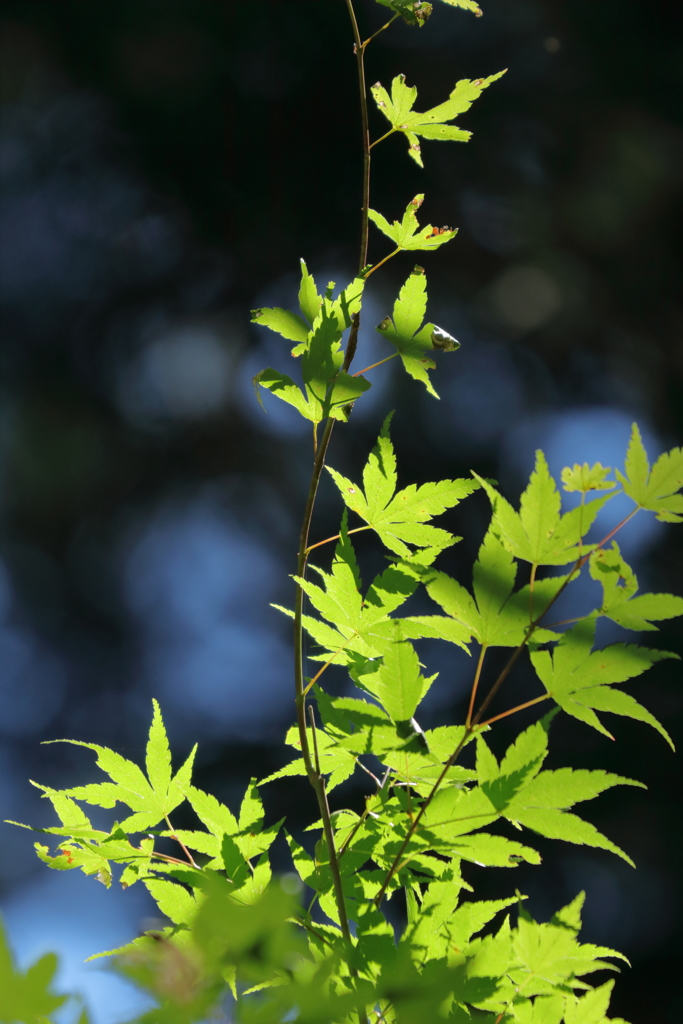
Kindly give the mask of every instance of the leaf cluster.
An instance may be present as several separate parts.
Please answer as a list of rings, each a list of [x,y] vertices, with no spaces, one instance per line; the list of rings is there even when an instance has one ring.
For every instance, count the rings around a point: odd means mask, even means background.
[[[93,752],[104,780],[59,790],[35,782],[60,822],[38,828],[37,856],[53,870],[79,870],[106,886],[143,884],[157,904],[163,923],[117,949],[98,953],[149,995],[154,1005],[137,1024],[199,1024],[226,1011],[240,1024],[417,1024],[444,1020],[467,1024],[606,1024],[612,981],[594,985],[585,979],[597,971],[614,970],[621,953],[579,941],[583,894],[541,924],[530,916],[519,893],[500,900],[476,900],[469,878],[472,865],[504,869],[540,864],[537,836],[602,850],[633,863],[629,855],[575,810],[614,786],[642,786],[642,782],[605,771],[546,766],[552,721],[562,711],[610,738],[603,715],[626,716],[654,727],[671,746],[666,728],[622,686],[673,654],[632,642],[596,646],[596,622],[603,616],[627,630],[653,633],[657,622],[683,614],[683,597],[638,592],[638,580],[612,537],[635,514],[653,513],[666,523],[683,521],[683,448],[664,453],[651,467],[635,423],[622,471],[598,464],[566,466],[560,478],[565,491],[581,495],[579,505],[563,512],[560,492],[542,451],[517,508],[482,476],[401,486],[388,415],[357,483],[327,466],[344,506],[333,556],[323,540],[308,546],[312,512],[334,421],[345,421],[370,385],[364,374],[394,356],[435,398],[433,353],[459,349],[456,339],[426,319],[427,293],[424,268],[414,267],[377,330],[391,354],[365,370],[351,374],[367,280],[381,265],[367,265],[338,293],[332,281],[322,293],[302,259],[297,312],[279,307],[254,309],[251,320],[289,341],[300,380],[268,367],[253,382],[293,407],[314,426],[314,467],[295,576],[295,609],[279,609],[295,620],[296,721],[285,737],[295,756],[269,777],[250,780],[237,813],[192,783],[194,749],[175,772],[160,707],[155,700],[143,767],[100,744],[63,740]],[[397,75],[389,91],[376,84],[371,93],[392,134],[405,135],[411,157],[422,167],[421,139],[466,141],[470,133],[453,123],[499,75],[457,83],[446,101],[424,112],[414,110],[418,92]],[[469,706],[463,722],[422,729],[422,703],[437,678],[422,662],[424,639],[446,641],[451,656],[473,656]],[[23,973],[16,968],[0,931],[0,1018],[38,1024],[65,1002],[51,988],[56,961],[46,956]],[[480,489],[488,497],[492,513],[468,586],[453,576],[447,553],[461,539],[434,521]],[[306,775],[316,794],[319,818],[299,837],[266,820],[260,786]],[[434,251],[457,232],[418,224],[419,194],[393,224],[365,203],[364,238],[370,219],[399,251]],[[601,585],[600,603],[568,623],[550,621],[553,604],[584,570]],[[485,718],[509,674],[523,658],[536,675],[538,696]],[[499,719],[538,703],[546,712],[496,757],[490,733]],[[388,564],[364,586],[352,536],[370,530],[381,543]],[[633,511],[597,543],[590,532],[602,507],[618,493],[632,499]],[[362,810],[329,805],[328,794],[355,775],[363,778],[368,793]],[[432,13],[432,4],[413,0],[377,0],[398,18],[419,29]],[[279,835],[287,843],[292,871],[274,878],[269,851]],[[401,890],[408,922],[398,937],[384,906]],[[489,675],[487,653],[498,647],[508,659],[498,676]],[[114,812],[107,828],[94,826],[83,805]],[[175,829],[170,818],[182,805],[195,827]],[[474,0],[444,0],[449,5],[482,14]],[[328,687],[329,674],[345,672],[343,686]],[[355,39],[360,66],[367,45]],[[432,601],[430,615],[413,600]]]
[[[314,611],[302,621],[315,646],[309,657],[323,667],[307,683],[318,710],[306,731],[306,748],[315,751],[315,769],[328,794],[358,771],[375,779],[363,813],[343,809],[310,826],[315,846],[286,833],[294,874],[274,880],[268,854],[283,822],[267,824],[258,787],[310,771],[298,726],[287,734],[297,756],[268,778],[250,782],[238,814],[192,784],[193,750],[175,774],[160,708],[155,704],[143,768],[109,749],[87,742],[107,780],[61,790],[39,786],[61,823],[37,830],[57,840],[56,852],[36,843],[39,858],[56,870],[79,869],[106,885],[143,883],[169,924],[106,954],[156,1000],[157,1007],[140,1021],[198,1022],[232,992],[238,1021],[275,1021],[292,1014],[311,1022],[355,1021],[360,1004],[368,1020],[406,1022],[428,1019],[506,1021],[522,1024],[604,1024],[612,982],[591,988],[585,976],[610,967],[617,952],[578,942],[581,896],[547,923],[533,922],[518,895],[494,902],[471,899],[467,865],[507,868],[540,863],[536,836],[609,851],[632,864],[631,856],[575,810],[615,785],[642,786],[638,781],[601,770],[545,768],[552,720],[560,710],[610,736],[600,716],[606,712],[647,722],[672,743],[664,727],[633,696],[618,688],[672,653],[622,642],[595,648],[595,624],[601,615],[637,631],[656,631],[655,621],[683,613],[683,598],[637,593],[638,581],[617,547],[585,542],[598,508],[618,490],[604,488],[610,469],[578,466],[562,475],[565,482],[603,495],[565,514],[542,452],[517,510],[490,483],[480,477],[400,488],[388,416],[362,473],[362,486],[329,469],[346,507],[330,569],[317,568],[318,581],[296,578]],[[444,640],[462,650],[479,649],[479,670],[489,647],[527,651],[542,690],[537,702],[552,701],[555,709],[519,734],[499,760],[488,743],[490,724],[475,716],[465,723],[423,730],[417,722],[421,703],[436,677],[425,672],[416,646],[424,638]],[[491,500],[492,518],[474,567],[471,591],[433,563],[458,539],[430,521],[481,487]],[[602,602],[565,631],[545,627],[542,620],[556,597],[585,567],[602,585]],[[355,513],[388,549],[389,565],[365,591],[353,546],[348,514]],[[400,889],[406,894],[409,922],[398,942],[381,904]],[[354,688],[348,696],[331,695],[320,680],[333,665],[344,667]],[[94,829],[81,805],[126,809],[107,831]],[[421,586],[442,614],[412,615],[403,608]],[[174,830],[169,816],[186,801],[199,821],[195,829]],[[631,480],[639,439],[635,426],[621,479]],[[536,579],[537,568],[565,566],[573,559],[569,572]],[[340,914],[338,886],[353,932],[347,940]],[[521,564],[532,565],[530,582],[516,585]],[[461,764],[460,753],[471,748],[474,757]],[[643,509],[648,498],[639,492],[633,499]],[[308,908],[297,896],[309,892]],[[661,501],[661,484],[650,504]]]

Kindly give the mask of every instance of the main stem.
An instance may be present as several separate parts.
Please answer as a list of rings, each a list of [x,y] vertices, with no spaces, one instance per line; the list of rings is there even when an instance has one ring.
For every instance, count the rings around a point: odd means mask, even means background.
[[[346,0],[354,37],[354,50],[356,58],[360,99],[363,155],[363,198],[361,228],[361,239],[359,259],[359,273],[361,273],[367,264],[368,248],[370,188],[370,142],[367,97],[365,77],[364,60],[365,46],[370,40],[363,44],[360,34],[352,0]]]
[[[319,764],[312,759],[306,720],[306,690],[304,686],[303,615],[304,592],[299,584],[296,591],[294,618],[294,657],[297,721],[302,753],[309,781],[315,791],[327,846],[337,908],[342,933],[350,954],[353,947],[344,897],[341,874],[324,779],[319,769]],[[353,30],[360,91],[363,146],[363,197],[359,262],[359,276],[367,263],[369,218],[370,176],[370,147],[364,64],[364,47],[361,40],[352,0],[346,0]],[[314,462],[299,540],[297,574],[300,579],[304,579],[308,560],[310,530],[317,492],[335,421],[330,417],[326,421],[322,436],[315,446]],[[347,371],[355,355],[361,316],[357,312],[353,317],[342,371]],[[367,1024],[367,1016],[364,1007],[358,1006],[359,1024]],[[351,976],[356,976],[355,969],[351,968]]]

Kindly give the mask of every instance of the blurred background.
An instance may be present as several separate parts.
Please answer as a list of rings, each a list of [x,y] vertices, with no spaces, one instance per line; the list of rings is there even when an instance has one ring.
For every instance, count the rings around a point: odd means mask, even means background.
[[[267,364],[288,370],[287,343],[248,322],[250,307],[294,302],[301,256],[322,282],[348,280],[356,268],[360,180],[359,121],[350,30],[343,0],[1,0],[0,276],[2,318],[0,444],[0,817],[50,826],[54,817],[28,779],[58,787],[94,780],[92,754],[78,747],[39,744],[63,736],[111,745],[130,757],[141,757],[154,695],[160,699],[178,758],[199,740],[197,783],[234,806],[251,774],[263,777],[289,760],[281,741],[292,716],[289,624],[269,603],[291,604],[297,537],[311,459],[309,429],[272,400],[259,409],[249,379]],[[369,375],[374,385],[344,429],[336,428],[329,462],[356,476],[387,409],[397,408],[393,429],[403,483],[484,472],[516,500],[541,445],[556,473],[570,461],[622,462],[632,418],[639,419],[651,456],[683,440],[683,310],[680,255],[683,226],[683,36],[676,20],[679,4],[615,0],[486,0],[480,20],[436,2],[432,20],[420,31],[396,23],[368,52],[368,83],[403,72],[420,90],[419,110],[443,100],[458,79],[510,69],[458,122],[475,133],[470,144],[424,142],[425,171],[408,161],[400,136],[374,150],[373,206],[393,220],[416,192],[426,192],[423,220],[460,227],[459,236],[437,254],[419,254],[430,280],[430,316],[463,344],[433,372],[439,403],[390,363]],[[681,766],[655,732],[622,720],[611,723],[617,744],[566,718],[555,723],[551,763],[601,767],[640,779],[651,788],[610,791],[584,814],[634,857],[638,872],[605,852],[541,841],[544,867],[467,872],[483,895],[506,896],[519,886],[541,918],[586,889],[586,939],[618,947],[633,961],[618,981],[612,1013],[649,1024],[674,1024],[683,941],[681,905]],[[88,995],[96,1024],[111,1024],[140,1008],[139,997],[84,956],[129,940],[155,909],[139,885],[123,893],[76,874],[53,874],[34,857],[30,832],[2,825],[0,903],[20,963],[53,948],[65,958],[61,979]],[[642,517],[624,531],[622,548],[640,575],[641,589],[682,592],[683,531]],[[426,642],[419,651],[438,678],[422,725],[461,721],[472,669],[466,656]],[[385,355],[375,331],[415,260],[402,254],[371,280],[358,367]],[[633,692],[683,741],[680,664],[665,661],[640,681]],[[478,494],[442,522],[466,537],[441,563],[465,581],[488,519],[488,503]],[[313,811],[313,797],[305,781],[266,786],[267,813],[283,805],[295,834]],[[340,503],[329,480],[322,487],[313,540],[337,532]],[[386,11],[369,0],[356,3],[364,37],[386,21]],[[500,710],[537,689],[522,666],[501,699]],[[562,608],[568,616],[590,608],[594,592],[581,582]],[[680,623],[663,627],[654,645],[682,651]],[[366,577],[382,564],[378,551],[359,543]],[[334,797],[361,805],[363,785],[348,783]],[[385,239],[373,233],[370,259],[386,255]],[[601,522],[608,530],[624,513],[614,503]],[[499,753],[520,722],[493,738]],[[372,135],[383,134],[385,122],[371,110]],[[621,637],[617,628],[601,632],[604,643]]]

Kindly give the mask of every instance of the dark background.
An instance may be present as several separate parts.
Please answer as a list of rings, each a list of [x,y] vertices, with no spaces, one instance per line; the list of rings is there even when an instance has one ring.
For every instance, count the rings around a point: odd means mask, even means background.
[[[286,346],[247,322],[251,306],[293,301],[301,255],[321,280],[350,278],[356,264],[360,176],[359,119],[350,29],[343,0],[2,0],[0,262],[2,310],[0,449],[0,809],[3,817],[51,825],[53,816],[27,778],[56,787],[92,780],[91,755],[77,747],[39,746],[42,739],[64,736],[103,743],[139,758],[154,696],[160,698],[178,756],[199,739],[198,782],[235,806],[250,774],[263,777],[286,761],[281,739],[292,717],[288,626],[268,602],[291,603],[296,540],[310,464],[309,432],[271,401],[264,416],[252,394],[249,378],[266,364],[289,370]],[[400,136],[374,150],[373,205],[393,220],[416,192],[425,192],[424,220],[461,227],[459,236],[437,254],[419,254],[430,280],[430,316],[464,343],[434,373],[440,404],[389,365],[370,374],[375,385],[346,428],[335,429],[330,464],[356,476],[386,410],[395,406],[394,434],[403,482],[483,472],[516,498],[541,444],[555,472],[576,459],[620,465],[634,416],[653,455],[683,438],[683,307],[681,299],[683,44],[675,1],[487,0],[481,20],[435,1],[435,14],[423,31],[396,24],[368,50],[368,83],[402,72],[419,87],[418,110],[444,100],[455,80],[510,69],[459,121],[475,133],[469,145],[423,142],[424,172],[408,160]],[[509,895],[518,885],[541,918],[586,888],[585,938],[618,947],[633,961],[618,980],[612,1012],[640,1024],[678,1021],[681,948],[681,765],[652,729],[614,721],[615,744],[571,720],[554,724],[551,763],[607,768],[646,782],[651,792],[627,787],[607,794],[583,812],[637,861],[637,873],[608,853],[541,841],[543,868],[467,872],[482,894]],[[117,1020],[135,1005],[129,991],[81,962],[89,953],[127,940],[153,909],[138,889],[107,892],[93,880],[50,873],[32,856],[31,834],[3,825],[0,893],[15,948],[23,960],[48,947],[65,956],[64,980],[89,992],[99,1024]],[[642,519],[623,538],[644,590],[682,591],[682,531]],[[472,670],[467,659],[432,643],[420,651],[440,673],[425,711],[425,725],[461,720]],[[679,663],[665,661],[632,687],[681,744],[683,719]],[[385,355],[373,331],[414,262],[403,254],[372,280],[358,366]],[[487,521],[487,502],[477,495],[444,521],[467,538],[442,563],[465,580]],[[304,782],[272,784],[264,793],[270,816],[283,804],[295,833],[313,811],[312,794]],[[328,481],[322,488],[314,538],[337,531],[339,504]],[[356,5],[364,37],[385,21],[386,10],[363,0]],[[538,692],[522,667],[498,707]],[[653,645],[681,651],[680,625],[665,625]],[[592,592],[579,583],[567,615],[591,606]],[[372,544],[358,544],[367,573],[381,565]],[[376,263],[388,249],[374,231],[370,257]],[[337,798],[359,804],[362,790],[346,787]],[[498,753],[521,722],[493,737]],[[371,110],[372,137],[384,132],[384,122]]]

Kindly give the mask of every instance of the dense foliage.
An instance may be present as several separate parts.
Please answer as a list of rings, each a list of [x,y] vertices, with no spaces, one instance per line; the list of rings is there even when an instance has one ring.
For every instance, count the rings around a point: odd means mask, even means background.
[[[364,199],[358,276],[347,286],[319,288],[302,260],[298,312],[277,308],[255,309],[252,319],[292,343],[301,382],[276,368],[260,371],[253,384],[291,405],[313,425],[313,468],[302,528],[295,581],[294,632],[296,723],[286,736],[297,755],[268,779],[251,780],[237,814],[192,783],[193,752],[175,773],[160,708],[155,701],[144,768],[100,745],[68,740],[93,751],[106,780],[62,790],[39,785],[62,824],[36,830],[57,838],[56,849],[37,842],[37,854],[51,869],[84,871],[104,884],[145,885],[169,924],[105,953],[155,1001],[140,1022],[190,1024],[218,1014],[242,1022],[417,1024],[439,1019],[487,1024],[605,1024],[613,981],[592,984],[585,979],[596,971],[615,970],[618,951],[580,942],[582,893],[545,923],[532,920],[519,891],[502,900],[478,900],[467,878],[469,864],[502,868],[541,863],[533,835],[608,850],[632,864],[628,854],[572,809],[613,786],[643,783],[602,770],[544,769],[553,717],[561,710],[610,738],[604,712],[651,724],[671,744],[666,728],[621,686],[671,653],[623,642],[596,648],[596,625],[601,616],[635,632],[656,631],[656,623],[683,613],[683,597],[642,593],[614,538],[634,515],[651,513],[666,523],[683,522],[683,449],[663,454],[651,465],[635,424],[622,470],[577,464],[562,471],[561,485],[580,502],[562,514],[560,492],[541,451],[517,511],[499,492],[495,482],[479,476],[399,487],[389,414],[363,469],[361,485],[325,464],[335,421],[346,423],[371,383],[365,375],[393,357],[434,396],[435,353],[457,351],[459,343],[427,318],[426,272],[416,265],[377,331],[390,347],[381,362],[352,373],[366,281],[385,261],[403,251],[433,250],[455,237],[452,228],[419,227],[420,194],[393,225],[370,207],[371,147],[399,130],[407,137],[410,157],[422,166],[421,139],[466,141],[469,133],[451,123],[498,77],[457,82],[446,101],[421,114],[413,110],[418,92],[397,75],[389,92],[379,83],[371,93],[391,130],[371,144],[367,128],[364,52],[351,0],[347,0],[354,32],[363,117]],[[422,639],[438,639],[473,654],[473,682],[465,721],[424,731],[419,724],[420,705],[432,683],[414,645]],[[307,776],[317,797],[316,846],[308,850],[287,833],[293,872],[273,878],[268,851],[285,823],[266,823],[259,788],[280,777]],[[431,521],[481,488],[491,501],[491,519],[473,569],[471,590],[436,565],[459,539]],[[51,992],[54,958],[43,958],[25,975],[16,972],[5,946],[0,949],[1,1019],[32,1022],[56,1010],[63,1000]],[[316,493],[326,467],[345,505],[338,535],[310,544]],[[487,718],[490,704],[521,657],[530,659],[542,692],[533,699]],[[603,586],[601,603],[570,622],[548,622],[553,605],[584,571]],[[549,713],[520,733],[499,762],[486,740],[495,722],[536,704]],[[372,530],[386,551],[387,567],[365,588],[351,537]],[[329,808],[328,794],[359,770],[374,781],[363,812]],[[600,541],[591,532],[599,511],[619,493],[631,499],[632,511]],[[432,14],[432,5],[411,0],[377,0],[408,25],[418,30]],[[396,247],[376,266],[366,263],[370,220]],[[130,811],[105,830],[94,827],[81,805]],[[332,665],[346,667],[351,685],[343,697],[325,689],[325,674]],[[408,922],[399,936],[387,914],[387,904],[401,893]],[[170,816],[186,801],[197,818],[196,829],[174,829]],[[412,614],[404,608],[421,587],[435,605],[433,614]],[[508,649],[503,668],[489,679],[487,656],[495,648]],[[323,555],[336,542],[331,564],[309,566],[313,550]],[[445,0],[449,5],[481,13],[472,0]]]

